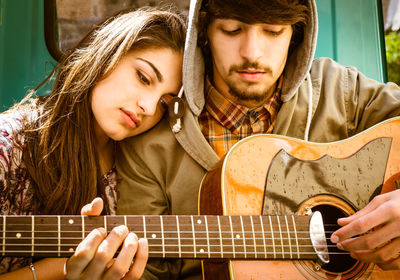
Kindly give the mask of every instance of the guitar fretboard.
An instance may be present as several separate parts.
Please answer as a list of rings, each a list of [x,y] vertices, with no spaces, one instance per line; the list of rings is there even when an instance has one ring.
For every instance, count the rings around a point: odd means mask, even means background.
[[[67,257],[72,255],[77,245],[95,228],[104,227],[109,233],[114,226],[125,225],[140,238],[148,238],[150,257],[167,258],[192,258],[206,259],[210,258],[245,259],[317,259],[316,254],[310,238],[309,228],[310,216],[297,216],[293,215],[283,216],[179,216],[170,215],[166,216],[101,216],[97,217],[77,216],[0,216],[0,254],[7,256]]]

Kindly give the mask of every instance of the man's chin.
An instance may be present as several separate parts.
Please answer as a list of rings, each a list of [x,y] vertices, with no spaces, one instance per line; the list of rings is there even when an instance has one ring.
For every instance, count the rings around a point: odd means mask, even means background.
[[[256,103],[262,102],[266,99],[267,95],[266,93],[261,94],[248,91],[244,92],[232,91],[230,91],[230,93],[237,101],[241,101],[258,102]]]

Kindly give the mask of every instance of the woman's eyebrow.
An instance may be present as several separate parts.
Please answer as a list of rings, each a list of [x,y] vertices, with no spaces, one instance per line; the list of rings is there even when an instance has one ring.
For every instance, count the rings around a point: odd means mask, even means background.
[[[138,57],[137,59],[142,61],[146,63],[152,68],[156,75],[159,82],[162,82],[163,81],[163,77],[159,70],[149,61],[145,59]]]

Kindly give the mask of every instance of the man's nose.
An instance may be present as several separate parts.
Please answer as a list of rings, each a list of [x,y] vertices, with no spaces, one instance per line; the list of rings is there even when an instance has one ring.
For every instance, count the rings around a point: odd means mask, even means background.
[[[251,62],[257,61],[263,54],[264,47],[265,41],[264,43],[262,39],[262,35],[258,30],[252,29],[251,29],[246,32],[246,36],[243,37],[243,41],[241,43],[240,51],[240,55]]]

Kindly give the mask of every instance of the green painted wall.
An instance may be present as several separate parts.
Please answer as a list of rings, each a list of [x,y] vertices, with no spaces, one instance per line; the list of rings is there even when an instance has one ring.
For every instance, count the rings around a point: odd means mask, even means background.
[[[43,17],[44,10],[43,5],[43,0],[0,0],[2,7],[2,11],[0,29],[0,111],[2,111],[26,95],[27,91],[33,88],[46,77],[46,74],[50,73],[54,66],[55,62],[48,52],[46,47],[44,38]]]
[[[367,76],[374,79],[382,82],[387,81],[386,64],[386,56],[384,46],[384,36],[381,4],[381,0],[316,0],[319,20],[319,30],[316,57],[330,57],[342,64],[355,66]]]
[[[47,51],[44,40],[43,15],[43,0],[0,0],[1,6],[0,43],[0,112],[15,102],[20,100],[29,90],[33,88],[49,74],[56,63]],[[344,65],[353,65],[369,77],[381,81],[386,81],[386,66],[384,48],[383,28],[381,24],[381,13],[380,0],[316,0],[319,14],[319,33],[316,57],[326,56],[334,59]]]

